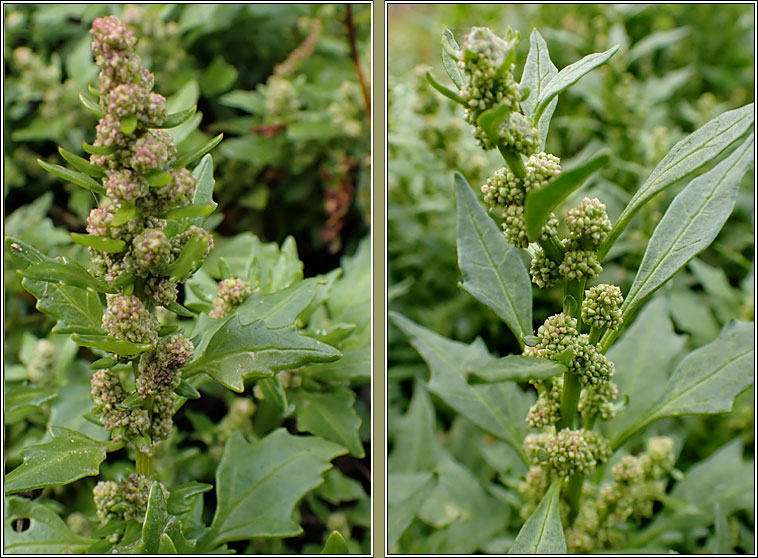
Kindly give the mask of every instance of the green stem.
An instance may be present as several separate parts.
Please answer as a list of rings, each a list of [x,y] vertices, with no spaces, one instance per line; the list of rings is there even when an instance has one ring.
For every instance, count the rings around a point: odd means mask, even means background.
[[[569,370],[564,373],[564,386],[561,399],[560,412],[560,418],[556,426],[559,431],[567,427],[573,429],[577,414],[577,406],[581,390],[581,387],[578,376]]]
[[[546,235],[543,233],[537,241],[542,248],[549,259],[555,263],[560,265],[563,260],[565,250],[557,236],[553,234],[551,235]]]
[[[597,344],[600,339],[603,332],[604,328],[599,328],[595,326],[591,326],[589,336],[589,340],[592,345]]]
[[[138,474],[148,477],[151,473],[151,468],[152,464],[150,455],[137,450],[136,463],[136,469]]]
[[[519,179],[523,180],[526,176],[526,169],[520,154],[502,146],[503,145],[498,145],[499,150],[506,163],[515,176]]]
[[[580,505],[582,493],[582,489],[585,475],[581,472],[576,472],[570,479],[567,487],[564,493],[567,501],[570,507],[569,517],[568,522],[570,526],[574,521],[578,513]]]

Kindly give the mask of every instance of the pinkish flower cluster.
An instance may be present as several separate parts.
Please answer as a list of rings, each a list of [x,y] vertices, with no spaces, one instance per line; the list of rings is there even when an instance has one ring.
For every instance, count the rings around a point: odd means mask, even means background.
[[[102,323],[103,330],[115,338],[137,343],[150,343],[156,341],[159,327],[158,320],[145,308],[138,297],[131,295],[113,295],[107,295],[107,309],[103,316]]]
[[[240,279],[233,278],[229,278],[221,281],[218,286],[217,297],[213,302],[214,308],[210,311],[208,315],[213,318],[220,318],[228,316],[233,310],[243,302],[252,291],[248,283]]]
[[[180,334],[175,334],[165,340],[161,341],[156,349],[148,351],[141,356],[139,366],[139,375],[136,382],[138,393],[143,397],[157,393],[172,390],[178,386],[181,380],[181,368],[191,360],[194,352],[194,345],[190,340]]]
[[[114,519],[135,519],[140,522],[144,521],[149,495],[149,481],[144,475],[133,474],[121,479],[119,483],[111,481],[99,481],[93,490],[93,495],[98,518],[103,526]]]

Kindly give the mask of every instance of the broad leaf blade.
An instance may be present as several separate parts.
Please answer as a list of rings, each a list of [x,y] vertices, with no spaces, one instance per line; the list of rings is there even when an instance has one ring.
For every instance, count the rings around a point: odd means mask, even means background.
[[[152,483],[149,495],[145,517],[142,528],[142,536],[141,541],[145,551],[149,554],[153,554],[157,553],[161,544],[161,537],[169,519],[166,503],[160,483],[156,481]]]
[[[94,440],[83,434],[66,428],[51,426],[53,441],[28,447],[21,450],[24,460],[22,464],[5,476],[5,490],[7,494],[51,486],[65,485],[84,477],[98,475],[100,464],[105,460],[107,444]]]
[[[11,497],[6,499],[6,505],[4,517],[4,551],[10,554],[24,554],[29,555],[66,553],[71,554],[84,554],[87,550],[97,540],[83,537],[74,533],[58,515],[44,504],[19,497]],[[12,527],[18,519],[31,519],[29,528],[23,531],[17,531]]]
[[[523,88],[527,87],[530,91],[529,96],[520,103],[525,115],[531,117],[538,103],[540,97],[548,84],[558,72],[551,60],[547,46],[543,38],[535,28],[530,35],[530,48],[526,61],[520,85]],[[541,143],[540,150],[544,149],[551,119],[557,103],[557,96],[544,109],[537,125],[540,131]]]
[[[359,434],[361,420],[354,408],[356,395],[351,389],[342,388],[323,393],[316,393],[300,390],[296,396],[296,403],[297,425],[298,430],[316,435],[341,445],[349,450],[350,454],[358,458],[364,458],[365,452]]]
[[[209,531],[203,541],[207,547],[214,547],[225,542],[260,537],[285,537],[298,535],[303,529],[291,518],[294,508],[301,498],[323,482],[322,474],[331,467],[330,460],[346,451],[340,446],[316,437],[292,436],[281,427],[258,441],[249,444],[240,433],[234,433],[227,443],[216,473],[217,508]]]
[[[581,186],[587,178],[610,162],[610,153],[604,149],[572,169],[561,172],[559,176],[552,180],[545,186],[528,194],[526,199],[524,216],[526,225],[527,235],[530,242],[535,242],[539,237],[552,211],[574,191]]]
[[[634,195],[618,219],[609,235],[599,249],[599,255],[602,259],[638,210],[657,193],[692,174],[715,158],[750,129],[754,122],[754,105],[752,104],[719,115],[676,144],[659,163],[647,179]]]
[[[392,551],[397,541],[413,520],[436,486],[437,480],[432,472],[426,473],[403,473],[391,474],[387,477],[388,483],[388,492],[387,513],[388,551]]]
[[[406,335],[412,344],[429,366],[431,377],[428,386],[429,390],[481,428],[509,444],[525,462],[526,458],[522,446],[525,427],[523,419],[532,401],[532,397],[513,383],[503,383],[472,386],[467,383],[465,367],[467,362],[476,360],[481,361],[489,355],[480,342],[476,342],[470,346],[447,339],[418,325],[397,313],[390,313],[390,318]]]
[[[669,379],[663,391],[664,395],[612,442],[614,448],[619,447],[631,435],[652,423],[664,417],[690,414],[710,414],[731,411],[734,398],[754,382],[753,372],[754,344],[754,323],[732,322],[723,329],[717,339],[691,353],[681,362]]]
[[[244,389],[244,379],[252,377],[271,377],[275,371],[296,368],[310,362],[331,362],[342,356],[336,349],[307,337],[299,335],[294,327],[270,328],[261,320],[247,325],[242,325],[238,317],[234,316],[220,323],[209,339],[196,349],[197,358],[183,369],[183,376],[187,378],[197,373],[204,372],[220,383],[228,388],[241,393]]]
[[[47,388],[30,386],[23,383],[5,383],[4,395],[5,424],[12,424],[22,420],[29,415],[42,412],[41,405],[57,397],[57,393]]]
[[[530,277],[521,259],[518,249],[508,244],[498,227],[481,206],[467,182],[460,174],[456,173],[455,178],[458,208],[457,229],[457,244],[459,265],[463,279],[461,287],[475,298],[493,310],[508,326],[521,344],[521,338],[532,333],[532,299]]]
[[[504,382],[508,381],[521,382],[551,378],[564,372],[567,368],[562,364],[552,360],[529,357],[521,355],[510,355],[496,360],[489,359],[467,363],[466,368],[469,383],[474,384]]]
[[[597,67],[608,61],[619,49],[619,44],[606,51],[601,53],[594,53],[586,56],[580,60],[564,68],[548,81],[545,87],[541,90],[533,116],[533,120],[539,121],[541,117],[554,97],[575,83],[585,75]]]
[[[553,482],[537,508],[522,527],[509,551],[509,554],[567,554],[567,548],[559,513],[560,495],[562,479],[558,479]]]
[[[634,281],[622,307],[625,317],[631,315],[644,300],[667,281],[714,240],[734,208],[741,179],[751,166],[754,158],[754,142],[751,138],[710,171],[694,180],[675,198],[653,233]]]
[[[234,311],[244,326],[255,321],[263,320],[268,327],[275,328],[293,325],[298,316],[306,309],[315,296],[317,287],[325,282],[320,278],[314,277],[303,280],[275,293],[266,294],[258,292],[251,295]]]

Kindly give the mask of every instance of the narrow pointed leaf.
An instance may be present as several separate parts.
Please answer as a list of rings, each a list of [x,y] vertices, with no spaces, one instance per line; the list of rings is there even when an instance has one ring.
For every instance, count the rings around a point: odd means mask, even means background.
[[[537,508],[522,527],[509,551],[509,554],[567,554],[567,548],[559,511],[561,486],[563,481],[559,478],[553,482]]]
[[[87,86],[87,91],[94,97],[99,97],[100,93],[99,89],[90,83],[88,83]]]
[[[103,357],[98,359],[90,364],[88,368],[92,370],[97,370],[107,368],[109,368],[118,364],[118,360],[110,357]]]
[[[226,542],[257,537],[288,537],[300,534],[303,528],[291,517],[295,507],[302,497],[323,482],[322,474],[331,467],[331,459],[346,452],[341,446],[313,436],[293,436],[281,427],[261,439],[249,444],[239,432],[234,433],[227,443],[216,473],[216,493],[218,504],[210,529],[200,542],[203,547],[210,548]]]
[[[197,389],[191,384],[185,380],[182,380],[179,385],[174,389],[174,393],[182,397],[189,399],[199,399],[201,396]]]
[[[610,153],[606,150],[602,150],[581,164],[569,170],[563,171],[559,176],[552,180],[545,186],[528,194],[525,205],[525,218],[528,240],[534,243],[539,237],[545,224],[549,218],[551,212],[573,192],[582,185],[587,178],[610,162]]]
[[[335,555],[346,555],[350,553],[346,542],[343,536],[337,531],[332,531],[329,536],[320,554]]]
[[[152,348],[152,344],[138,343],[134,343],[124,340],[118,339],[105,335],[75,333],[72,337],[77,344],[87,347],[101,350],[127,357],[133,357]]]
[[[93,178],[102,178],[106,176],[105,170],[91,163],[87,160],[66,150],[62,147],[58,147],[58,150],[62,157],[79,171]]]
[[[457,230],[458,259],[463,279],[460,287],[494,311],[508,326],[521,344],[523,335],[532,334],[532,306],[531,283],[529,274],[521,259],[518,249],[507,243],[504,236],[492,219],[488,216],[464,178],[456,172],[455,179],[458,207]]]
[[[512,107],[507,101],[490,109],[483,111],[479,116],[476,123],[483,129],[492,143],[496,145],[500,143],[499,132],[500,126],[512,111]]]
[[[449,29],[445,28],[442,34],[442,44],[443,42],[442,58],[444,67],[450,79],[454,82],[458,89],[461,89],[465,83],[463,76],[457,65],[457,60],[447,51],[458,52],[460,49],[452,33]]]
[[[96,441],[81,433],[66,428],[51,426],[52,442],[27,447],[21,450],[24,462],[5,476],[5,490],[7,494],[51,486],[65,485],[86,476],[94,476],[99,474],[99,467],[106,457],[106,443]]]
[[[101,184],[88,175],[78,171],[71,170],[56,164],[51,164],[39,159],[37,161],[40,166],[47,171],[65,180],[81,187],[87,190],[100,194],[105,194],[106,190]]]
[[[190,163],[200,158],[219,144],[223,138],[223,132],[212,139],[203,146],[184,154],[179,155],[176,160],[171,164],[172,168],[176,169],[185,167]]]
[[[567,369],[564,365],[552,360],[529,357],[521,355],[510,355],[496,360],[489,359],[467,363],[466,370],[470,384],[506,382],[504,381],[525,382],[531,380],[540,380],[550,378],[563,373]]]
[[[643,302],[713,241],[731,214],[735,204],[741,180],[753,163],[755,146],[752,135],[735,151],[710,171],[693,180],[673,201],[656,228],[649,242],[641,264],[631,288],[625,299],[622,309],[625,317],[634,313]]]
[[[538,103],[540,97],[548,84],[558,72],[550,57],[546,42],[535,28],[530,35],[530,48],[526,61],[520,85],[523,88],[528,88],[530,92],[529,96],[520,103],[525,115],[531,117]],[[541,145],[540,150],[544,149],[551,119],[558,101],[557,96],[547,104],[540,117],[539,122],[535,122],[540,131]]]
[[[740,393],[754,383],[753,370],[754,348],[754,324],[750,322],[732,322],[725,326],[718,338],[712,342],[692,352],[677,367],[664,388],[662,397],[654,404],[612,442],[614,448],[620,447],[630,436],[658,420],[665,417],[692,414],[707,414],[727,412],[731,410],[734,398]]]
[[[365,453],[359,434],[361,420],[354,408],[356,393],[350,389],[342,388],[326,393],[318,393],[301,390],[296,394],[296,406],[297,426],[298,430],[311,433],[341,445],[349,450],[351,455],[358,458],[364,457]]]
[[[545,86],[540,92],[533,115],[533,120],[539,121],[541,117],[554,97],[575,83],[585,75],[597,67],[608,61],[619,49],[619,44],[606,51],[601,53],[594,53],[586,56],[580,60],[564,68],[549,80]]]
[[[170,303],[166,308],[179,315],[184,317],[188,317],[192,318],[195,317],[195,313],[194,313],[177,302],[173,301],[175,302]]]
[[[754,105],[750,104],[740,108],[726,112],[716,117],[676,144],[664,157],[637,191],[619,217],[610,233],[597,252],[602,259],[640,208],[658,193],[695,172],[717,157],[751,128],[754,122]]]
[[[195,190],[192,203],[198,205],[211,205],[214,211],[218,204],[212,199],[215,182],[213,174],[214,168],[213,157],[209,154],[204,156],[192,172],[192,176],[197,179]],[[202,226],[203,217],[196,217],[189,220],[197,226]]]
[[[272,404],[281,414],[285,414],[289,405],[286,393],[278,376],[274,376],[270,378],[264,378],[258,381],[258,385],[261,389],[264,398],[267,402]]]
[[[116,152],[117,148],[113,146],[97,146],[93,145],[83,142],[82,146],[84,151],[92,155],[105,156],[111,155]]]
[[[127,244],[123,240],[106,237],[87,234],[71,233],[71,237],[74,242],[103,251],[110,253],[121,253],[125,248]]]
[[[172,209],[160,215],[160,218],[165,219],[177,219],[208,216],[214,209],[214,205],[210,204],[190,204],[185,206]]]
[[[220,323],[206,344],[204,343],[196,349],[197,358],[183,369],[183,376],[187,378],[196,373],[204,372],[223,385],[237,392],[244,392],[244,379],[254,377],[271,377],[275,371],[300,367],[309,362],[330,362],[342,356],[336,349],[312,339],[299,335],[294,327],[276,328],[269,328],[264,322],[260,321],[243,326],[238,317],[234,316]]]
[[[203,235],[195,235],[188,240],[176,260],[166,267],[165,273],[170,276],[170,280],[175,281],[198,268],[203,260],[203,256],[208,248],[209,240],[207,236]]]
[[[169,518],[163,493],[160,483],[156,481],[152,484],[149,495],[145,517],[142,528],[142,535],[141,542],[147,554],[156,554],[160,548],[161,542],[161,537],[168,522]]]
[[[166,118],[157,128],[168,129],[176,127],[182,124],[191,118],[195,113],[197,109],[197,105],[194,105],[189,108],[175,113],[169,114]]]
[[[97,101],[86,96],[84,93],[80,92],[79,97],[81,102],[88,110],[96,115],[100,118],[104,117],[104,113],[98,101]]]
[[[428,82],[431,86],[444,96],[462,105],[466,105],[464,99],[459,95],[453,91],[436,81],[428,70],[425,75]]]

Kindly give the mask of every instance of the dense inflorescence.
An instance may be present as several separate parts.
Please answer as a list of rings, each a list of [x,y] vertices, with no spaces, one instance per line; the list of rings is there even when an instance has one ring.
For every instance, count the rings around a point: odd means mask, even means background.
[[[213,302],[214,308],[210,311],[208,315],[213,318],[222,318],[227,316],[247,298],[251,294],[252,290],[248,283],[240,279],[233,278],[229,278],[221,281],[218,286],[217,293],[217,297]]]
[[[135,519],[140,522],[144,521],[149,494],[149,483],[144,475],[132,474],[121,479],[119,483],[111,481],[101,481],[94,487],[93,492],[97,515],[101,523],[105,524],[116,519]]]

